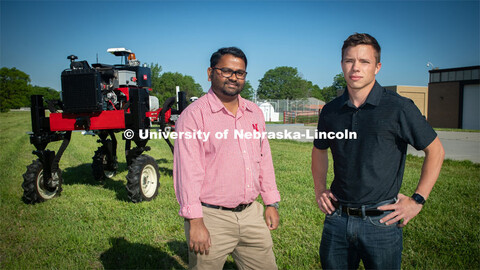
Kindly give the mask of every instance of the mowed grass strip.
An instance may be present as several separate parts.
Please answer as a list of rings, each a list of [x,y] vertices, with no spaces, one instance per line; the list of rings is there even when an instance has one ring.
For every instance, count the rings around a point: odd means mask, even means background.
[[[119,172],[112,178],[99,183],[93,180],[90,164],[95,150],[100,146],[96,137],[82,135],[78,132],[73,133],[71,142],[60,163],[64,180],[62,195],[44,203],[26,206],[21,200],[23,192],[21,186],[26,168],[36,157],[31,153],[34,149],[25,133],[31,129],[29,112],[0,113],[0,214],[0,269],[53,269],[89,268],[186,269],[188,261],[182,218],[178,216],[178,205],[174,194],[172,178],[172,155],[164,140],[152,140],[147,144],[153,148],[147,153],[157,161],[161,174],[159,195],[154,201],[136,204],[129,202],[125,189],[127,169],[124,154],[124,142],[117,133],[118,144]],[[478,193],[480,189],[480,165],[471,163],[446,160],[439,179],[423,211],[404,228],[403,269],[477,269],[480,264],[480,217]],[[278,187],[282,196],[280,212],[281,224],[278,230],[272,232],[277,263],[280,269],[321,269],[318,252],[321,236],[324,216],[316,206],[310,170],[311,144],[280,140],[270,140]],[[402,192],[410,196],[418,182],[423,159],[408,155]],[[57,151],[60,142],[49,144],[49,149]],[[330,158],[329,185],[333,177],[332,163]],[[231,257],[225,268],[234,267]]]

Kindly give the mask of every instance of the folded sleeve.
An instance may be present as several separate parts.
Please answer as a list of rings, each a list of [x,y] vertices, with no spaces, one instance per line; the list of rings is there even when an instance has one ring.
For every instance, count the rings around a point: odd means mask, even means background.
[[[400,118],[400,132],[402,139],[412,146],[417,150],[422,150],[426,148],[437,136],[437,134],[431,126],[426,120],[412,100],[408,99],[403,105],[403,109]]]

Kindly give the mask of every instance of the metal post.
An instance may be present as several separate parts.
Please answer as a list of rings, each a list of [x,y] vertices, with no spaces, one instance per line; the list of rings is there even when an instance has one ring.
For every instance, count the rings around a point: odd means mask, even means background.
[[[180,87],[178,86],[176,86],[176,96],[177,110],[181,109],[179,107],[179,96],[178,94],[180,90]]]

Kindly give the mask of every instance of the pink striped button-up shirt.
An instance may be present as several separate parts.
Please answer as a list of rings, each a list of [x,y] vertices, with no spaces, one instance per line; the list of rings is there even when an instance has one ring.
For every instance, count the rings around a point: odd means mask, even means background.
[[[254,131],[265,132],[265,124],[263,114],[257,105],[239,96],[239,106],[236,116],[229,112],[210,88],[208,93],[191,104],[183,111],[176,123],[176,131],[178,137],[175,141],[173,173],[175,193],[180,206],[179,216],[191,219],[203,217],[201,202],[231,208],[254,201],[260,193],[265,204],[270,204],[280,201],[280,195],[277,189],[269,143],[266,137],[262,138],[256,137]]]

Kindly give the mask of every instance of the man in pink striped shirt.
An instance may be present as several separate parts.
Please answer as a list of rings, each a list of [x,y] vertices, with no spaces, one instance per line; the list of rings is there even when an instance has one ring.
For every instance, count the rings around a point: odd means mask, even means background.
[[[185,232],[189,249],[189,269],[222,269],[228,255],[231,254],[240,269],[277,269],[270,230],[276,229],[279,223],[278,204],[280,196],[276,186],[273,164],[268,140],[260,134],[265,131],[265,124],[262,112],[256,104],[244,99],[239,95],[245,84],[247,60],[245,54],[238,48],[231,47],[220,49],[212,55],[207,72],[211,87],[208,93],[187,107],[180,116],[176,124],[176,131],[180,136],[175,142],[173,175],[175,191],[180,207],[179,215],[185,218]],[[259,193],[267,207],[263,216],[263,206],[256,201]]]

